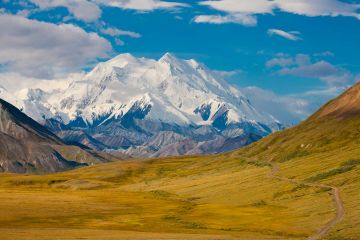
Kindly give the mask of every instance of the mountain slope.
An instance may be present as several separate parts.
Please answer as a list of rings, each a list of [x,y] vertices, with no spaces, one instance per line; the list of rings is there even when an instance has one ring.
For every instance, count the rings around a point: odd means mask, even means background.
[[[37,172],[39,173],[60,171],[80,166],[84,166],[96,163],[109,161],[101,156],[94,153],[75,146],[66,145],[60,138],[32,119],[4,100],[0,99],[0,171],[25,173],[23,172]]]
[[[26,115],[10,104],[0,98],[0,132],[7,134],[16,138],[23,138],[25,139],[30,138],[36,142],[42,142],[44,141],[56,144],[63,143],[57,136],[35,121]]]
[[[324,117],[334,117],[344,119],[348,118],[355,117],[360,114],[360,84],[358,83],[349,89],[338,97],[321,108],[317,113],[313,115],[312,119],[316,118],[318,119]]]

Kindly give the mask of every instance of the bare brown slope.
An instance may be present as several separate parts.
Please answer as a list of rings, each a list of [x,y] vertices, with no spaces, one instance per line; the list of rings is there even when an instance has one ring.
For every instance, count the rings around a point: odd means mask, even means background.
[[[92,151],[75,146],[65,144],[60,138],[10,104],[5,101],[0,99],[0,171],[23,173],[27,172],[42,173],[61,171],[81,166],[90,165],[97,163],[106,162],[114,157],[108,156],[102,156]]]
[[[360,113],[360,82],[359,82],[335,99],[331,101],[322,107],[317,113],[313,115],[311,119],[321,118],[327,116],[331,116],[339,118],[347,118],[353,116],[359,115]]]
[[[54,134],[26,115],[20,111],[15,107],[9,103],[1,99],[0,100],[0,131],[15,138],[23,139],[30,138],[35,141],[40,142],[45,142],[57,144],[62,144],[62,141]]]

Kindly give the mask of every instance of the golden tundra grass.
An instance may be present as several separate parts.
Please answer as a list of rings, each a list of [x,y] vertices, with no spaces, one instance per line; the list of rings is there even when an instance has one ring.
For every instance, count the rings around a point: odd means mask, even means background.
[[[6,174],[0,175],[0,239],[191,239],[303,239],[315,233],[334,216],[335,211],[329,190],[298,185],[269,178],[268,160],[279,162],[281,176],[315,182],[321,182],[334,186],[340,187],[345,209],[345,215],[342,221],[334,227],[326,239],[346,240],[359,239],[360,233],[360,169],[359,126],[353,121],[345,121],[340,124],[336,121],[322,122],[314,121],[269,137],[242,150],[217,156],[169,158],[150,160],[136,160],[104,164],[62,173],[41,176]]]

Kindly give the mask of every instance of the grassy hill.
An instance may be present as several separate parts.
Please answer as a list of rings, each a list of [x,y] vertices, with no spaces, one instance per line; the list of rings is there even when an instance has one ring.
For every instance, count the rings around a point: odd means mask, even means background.
[[[345,101],[358,106],[360,86],[357,85],[343,95],[326,105],[306,121],[296,127],[270,136],[246,148],[222,155],[197,157],[185,157],[127,161],[104,164],[56,174],[38,176],[28,175],[4,174],[0,175],[0,239],[47,239],[51,236],[60,239],[259,239],[320,239],[345,240],[360,239],[360,147],[360,116],[354,107],[349,108]],[[345,212],[323,236],[317,234],[338,212],[334,200],[334,191],[333,187],[338,189]]]

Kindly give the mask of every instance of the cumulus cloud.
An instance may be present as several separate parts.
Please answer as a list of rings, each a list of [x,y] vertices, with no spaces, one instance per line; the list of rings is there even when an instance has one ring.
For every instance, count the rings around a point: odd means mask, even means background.
[[[280,96],[271,91],[256,87],[248,87],[240,89],[250,101],[255,108],[260,109],[266,109],[268,113],[272,115],[281,122],[286,124],[293,125],[304,119],[310,115],[314,111],[316,107],[313,106],[312,102],[306,99],[299,96]]]
[[[101,15],[101,10],[99,6],[95,3],[91,1],[85,0],[29,0],[33,3],[38,6],[41,10],[59,7],[63,7],[67,8],[70,13],[76,18],[80,20],[82,20],[86,22],[90,22],[95,21],[99,19]]]
[[[312,78],[319,79],[331,85],[343,85],[348,83],[353,77],[351,73],[347,70],[341,67],[332,64],[328,62],[323,60],[312,62],[311,57],[305,54],[298,54],[294,57],[274,58],[267,61],[265,65],[269,68],[280,67],[280,68],[277,72],[282,75],[290,75],[299,77]]]
[[[262,0],[242,1],[244,0],[213,0],[209,1],[202,1],[198,4],[208,6],[214,9],[226,12],[234,13],[238,13],[257,14],[272,13],[272,12],[274,8],[274,1]]]
[[[320,107],[346,90],[350,86],[326,86],[297,94],[279,95],[271,91],[256,87],[247,87],[240,89],[247,97],[255,108],[260,109],[266,109],[268,113],[269,113],[283,123],[293,125],[303,120],[319,109]]]
[[[269,36],[271,36],[276,35],[289,40],[294,41],[298,41],[303,39],[299,36],[301,33],[297,31],[286,32],[286,31],[278,29],[269,29],[267,32]]]
[[[254,16],[246,14],[242,14],[238,13],[240,14],[224,15],[226,16],[220,15],[199,15],[194,18],[194,22],[199,23],[221,24],[228,23],[233,23],[240,24],[246,26],[256,26],[257,24],[257,18]]]
[[[280,70],[279,73],[285,75],[290,75],[302,77],[313,78],[317,78],[322,80],[330,84],[336,85],[339,84],[345,84],[351,79],[351,74],[347,71],[328,62],[324,61],[320,61],[309,65],[301,65],[291,68],[285,68]]]
[[[230,78],[240,74],[244,72],[242,71],[244,70],[238,69],[229,71],[216,70],[212,70],[212,72],[214,75],[219,77],[223,79]]]
[[[332,52],[330,51],[325,51],[323,52],[319,52],[314,54],[314,56],[319,57],[332,57],[336,55]]]
[[[124,9],[129,9],[143,12],[147,12],[159,9],[176,9],[190,6],[188,4],[176,2],[170,2],[158,0],[28,0],[37,6],[41,10],[43,10],[60,7],[64,7],[71,13],[74,18],[87,22],[93,22],[98,21],[102,13],[101,6],[114,7]]]
[[[202,1],[198,3],[201,5],[207,6],[213,9],[227,13],[231,15],[236,14],[258,15],[259,14],[276,14],[276,11],[280,11],[295,14],[313,17],[318,16],[329,16],[333,17],[340,16],[354,17],[360,20],[360,12],[359,14],[360,4],[347,3],[339,0],[318,0],[314,1],[304,0],[254,0],[250,1],[238,0],[211,0],[209,1]]]
[[[79,80],[84,78],[85,73],[71,73],[59,78],[53,79],[40,79],[32,77],[22,75],[18,73],[14,72],[5,72],[0,74],[0,87],[2,86],[4,88],[10,93],[13,94],[18,91],[29,88],[39,88],[48,91],[56,89],[63,89],[67,87],[74,79]],[[48,82],[51,81],[51,84]]]
[[[189,7],[189,5],[184,3],[176,2],[172,2],[157,0],[116,0],[118,1],[110,0],[93,0],[96,2],[103,5],[107,6],[133,10],[146,12],[155,10],[160,9],[176,9],[180,8]]]
[[[290,66],[294,64],[294,60],[291,58],[284,58],[280,57],[282,58],[274,58],[267,61],[265,65],[266,65],[267,68],[271,68],[277,66],[283,67]]]
[[[308,16],[314,17],[317,16],[329,16],[333,17],[340,16],[356,17],[356,18],[360,19],[360,14],[357,12],[360,8],[360,4],[348,3],[338,0],[319,0],[315,1],[301,0],[278,0],[274,2],[278,3],[277,4],[276,8],[286,12]]]
[[[140,38],[141,36],[141,34],[135,32],[123,30],[116,28],[101,28],[100,31],[102,33],[109,36],[114,37],[115,37],[115,41],[116,45],[121,46],[125,45],[125,42],[118,37],[125,36],[126,36],[134,38]]]
[[[76,71],[84,67],[85,65],[97,60],[97,58],[107,58],[112,50],[111,44],[105,39],[94,33],[89,33],[79,27],[69,24],[58,24],[60,25],[33,20],[20,16],[0,14],[0,28],[3,32],[0,36],[0,65],[3,65],[3,70],[17,72],[23,75],[39,78],[51,78],[60,73],[67,72]]]
[[[313,64],[307,65],[300,65],[296,67],[292,68],[285,68],[281,70],[280,71],[281,74],[288,75],[292,75],[306,77],[315,78],[319,78],[327,76],[331,76],[337,73],[338,69],[333,65],[328,62],[324,61],[320,61]]]
[[[141,34],[135,32],[123,30],[116,28],[104,28],[100,30],[103,34],[104,34],[115,37],[116,36],[127,36],[135,38],[140,38],[141,36]]]

